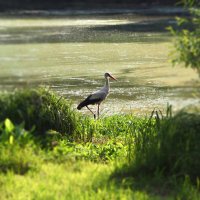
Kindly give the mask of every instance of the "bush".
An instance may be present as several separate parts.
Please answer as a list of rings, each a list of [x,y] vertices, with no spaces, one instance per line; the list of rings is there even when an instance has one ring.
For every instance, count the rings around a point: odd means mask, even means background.
[[[1,94],[0,101],[0,121],[6,120],[4,118],[9,118],[12,122],[16,124],[25,123],[25,127],[28,131],[34,127],[37,134],[41,134],[46,132],[48,130],[52,129],[57,131],[61,133],[70,134],[74,132],[76,125],[76,117],[74,111],[73,111],[69,102],[52,92],[42,88],[40,89],[19,90],[12,93]]]

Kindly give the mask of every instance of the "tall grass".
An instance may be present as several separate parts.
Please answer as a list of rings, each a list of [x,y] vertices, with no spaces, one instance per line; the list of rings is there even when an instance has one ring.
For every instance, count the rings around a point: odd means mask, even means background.
[[[199,180],[200,176],[200,153],[200,117],[199,113],[189,113],[181,112],[177,114],[173,117],[168,113],[167,117],[160,117],[157,112],[154,119],[150,118],[149,122],[140,127],[140,129],[134,132],[134,144],[132,150],[132,154],[131,161],[127,163],[120,169],[115,173],[123,177],[150,177],[152,178],[158,175],[164,177],[172,177],[178,180],[183,179],[187,176],[195,183]]]
[[[37,131],[33,131],[40,135],[51,129],[52,129],[64,134],[73,134],[76,127],[76,117],[75,113],[71,107],[71,103],[63,98],[50,91],[46,89],[40,88],[41,89],[18,90],[12,93],[1,94],[0,101],[0,122],[7,118],[9,118],[13,122],[19,124],[24,122],[25,128],[29,130],[33,128]]]

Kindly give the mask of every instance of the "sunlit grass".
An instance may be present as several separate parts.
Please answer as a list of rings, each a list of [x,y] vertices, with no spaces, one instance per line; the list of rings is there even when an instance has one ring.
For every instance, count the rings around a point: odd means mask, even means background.
[[[36,173],[34,172],[30,172],[24,176],[16,175],[11,172],[5,175],[0,173],[1,187],[0,185],[1,199],[59,199],[114,199],[136,199],[140,200],[147,199],[161,199],[155,196],[148,195],[145,191],[132,190],[131,188],[128,188],[109,180],[110,173],[112,172],[114,167],[111,165],[97,164],[89,162],[80,162],[69,162],[60,164],[50,163],[42,163],[40,171]]]

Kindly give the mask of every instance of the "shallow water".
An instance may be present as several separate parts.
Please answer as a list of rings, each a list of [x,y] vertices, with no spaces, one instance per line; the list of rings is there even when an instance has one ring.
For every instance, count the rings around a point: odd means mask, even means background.
[[[31,15],[10,15],[2,16],[0,20],[0,58],[1,62],[0,67],[0,90],[12,90],[16,88],[27,87],[34,87],[40,85],[45,85],[55,90],[66,98],[74,101],[74,106],[89,94],[98,89],[104,84],[104,79],[103,74],[108,71],[112,73],[119,81],[111,83],[111,93],[107,100],[101,105],[101,111],[103,115],[125,112],[132,112],[139,114],[150,113],[155,107],[163,111],[166,107],[167,103],[172,104],[175,110],[191,104],[199,103],[199,99],[193,95],[199,93],[199,85],[197,73],[190,69],[181,68],[181,66],[173,67],[169,61],[169,53],[172,48],[172,38],[165,32],[164,27],[174,23],[173,19],[168,16],[149,16],[128,12],[109,15],[108,13],[94,15],[93,13],[89,15],[64,15],[60,16],[58,11],[54,16],[31,13]]]

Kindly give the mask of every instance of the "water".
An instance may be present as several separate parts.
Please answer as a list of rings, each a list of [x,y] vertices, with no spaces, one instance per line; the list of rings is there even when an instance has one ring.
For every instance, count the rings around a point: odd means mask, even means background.
[[[104,79],[103,74],[110,71],[119,81],[111,83],[111,94],[101,106],[101,111],[103,115],[126,112],[132,112],[138,115],[150,113],[155,107],[163,111],[168,103],[173,105],[175,111],[187,105],[199,103],[199,99],[195,97],[199,90],[199,83],[197,73],[190,69],[181,68],[181,66],[173,67],[169,61],[169,52],[172,48],[172,38],[165,31],[165,26],[174,24],[173,18],[167,15],[147,15],[135,13],[126,10],[126,12],[110,13],[108,11],[97,14],[96,12],[72,14],[57,11],[49,12],[13,13],[6,15],[2,15],[0,19],[0,58],[1,62],[0,67],[0,90],[12,90],[16,88],[27,87],[34,87],[40,85],[48,86],[62,95],[67,99],[73,100],[75,106],[89,94],[98,89],[104,84]]]

